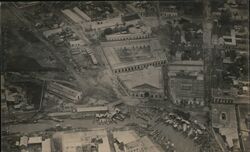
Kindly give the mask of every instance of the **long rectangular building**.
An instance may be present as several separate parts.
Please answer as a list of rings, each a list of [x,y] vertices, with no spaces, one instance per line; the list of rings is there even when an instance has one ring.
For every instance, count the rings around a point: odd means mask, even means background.
[[[71,88],[61,84],[54,82],[49,84],[48,84],[47,88],[48,92],[49,92],[56,95],[57,96],[68,99],[69,100],[75,102],[77,102],[82,99],[82,92]]]
[[[91,18],[81,10],[77,7],[74,7],[73,10],[86,21],[89,22],[91,21]]]
[[[64,9],[66,10],[62,10],[62,13],[68,17],[70,19],[76,23],[82,23],[83,21],[79,16],[72,11],[68,9]]]
[[[191,104],[204,105],[204,95],[205,91],[204,82],[204,76],[203,71],[204,67],[203,65],[203,61],[176,61],[174,62],[169,64],[168,69],[168,73],[169,81],[170,91],[175,104]]]
[[[167,59],[166,54],[162,51],[159,43],[158,40],[154,39],[141,39],[139,40],[115,41],[104,43],[102,43],[104,53],[114,73],[124,73],[128,72],[141,70],[150,66],[160,67],[161,66],[166,64],[167,63]]]

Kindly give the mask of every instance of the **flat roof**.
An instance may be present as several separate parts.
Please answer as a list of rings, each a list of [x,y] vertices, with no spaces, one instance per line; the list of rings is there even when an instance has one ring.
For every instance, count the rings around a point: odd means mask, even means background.
[[[43,34],[45,37],[49,37],[50,35],[62,32],[62,28],[54,28],[56,29],[51,29],[43,32]]]
[[[42,141],[42,152],[51,152],[51,140],[49,139],[44,139],[46,140]]]
[[[122,143],[126,144],[139,139],[140,138],[136,133],[134,130],[128,130],[124,131],[113,131],[113,137],[117,139],[119,142],[124,142]]]
[[[79,39],[77,40],[71,40],[67,41],[71,44],[70,45],[74,44],[78,44],[83,45],[85,44],[83,40]]]
[[[38,144],[42,143],[42,137],[29,137],[28,144]]]
[[[234,139],[238,139],[237,124],[236,114],[235,107],[234,105],[218,104],[212,104],[212,126],[219,129],[220,134],[226,136],[226,140],[229,145],[229,147],[232,147],[233,145],[233,141]],[[226,118],[224,121],[222,118],[222,114],[224,113],[226,117]]]
[[[92,28],[95,29],[102,29],[115,26],[118,24],[119,25],[123,24],[122,23],[121,17],[116,17],[114,18],[106,19],[101,21],[97,21],[91,22],[92,24]]]
[[[22,145],[27,146],[28,142],[28,137],[26,136],[22,136],[20,139],[20,145],[19,143],[20,147]]]
[[[233,98],[234,99],[237,95],[237,89],[233,88],[229,89],[212,89],[212,97],[220,97],[229,98]]]
[[[111,150],[109,142],[108,135],[107,131],[104,129],[97,129],[99,130],[94,130],[83,132],[65,133],[62,134],[62,151],[64,152],[70,150],[73,152],[76,152],[76,147],[79,146],[90,144],[92,143],[92,140],[93,138],[97,138],[102,139],[102,143],[99,143],[98,146],[98,152],[110,152]]]
[[[4,89],[4,84],[5,80],[4,75],[1,75],[1,90]]]
[[[170,72],[173,71],[203,71],[203,61],[199,60],[198,61],[194,61],[190,60],[192,61],[177,61],[170,63],[169,64],[168,68]]]
[[[146,69],[145,69],[138,71],[130,72],[126,73],[122,73],[118,76],[129,89],[135,89],[140,86],[144,85],[148,85],[157,89],[163,89],[163,81],[162,68],[160,67],[151,67],[151,66]]]
[[[237,128],[236,114],[235,109],[235,105],[223,104],[212,104],[212,123],[213,127],[220,128]],[[222,120],[221,117],[221,113],[226,113],[226,120]]]
[[[104,111],[108,111],[108,107],[106,106],[102,106],[90,107],[86,107],[80,106],[78,105],[76,109],[78,113],[79,112],[93,112]]]

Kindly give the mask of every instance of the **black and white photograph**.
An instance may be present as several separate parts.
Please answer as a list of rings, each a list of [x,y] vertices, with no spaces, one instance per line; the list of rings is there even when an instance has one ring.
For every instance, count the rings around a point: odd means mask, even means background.
[[[1,152],[250,152],[250,129],[249,32],[249,0],[155,0],[137,1],[133,0],[115,1],[85,1],[0,1],[1,95]]]

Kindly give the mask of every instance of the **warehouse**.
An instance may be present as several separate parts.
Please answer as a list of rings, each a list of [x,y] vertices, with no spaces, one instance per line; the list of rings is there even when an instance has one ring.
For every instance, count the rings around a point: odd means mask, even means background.
[[[119,73],[124,73],[141,70],[150,66],[159,67],[164,65],[167,63],[167,59],[166,55],[161,49],[160,45],[158,41],[154,39],[138,39],[140,40],[120,41],[113,41],[102,43],[102,46],[104,46],[104,53],[114,73],[118,74]]]
[[[160,67],[156,68],[151,66],[146,69],[140,71],[136,71],[132,72],[119,74],[118,79],[118,81],[121,85],[127,91],[130,96],[137,98],[144,98],[159,99],[163,99],[164,97],[164,90],[163,81],[162,68]]]
[[[53,83],[49,83],[47,87],[48,92],[56,95],[57,96],[61,97],[74,102],[77,102],[82,99],[82,92],[71,88],[61,84],[54,82]]]
[[[86,21],[89,22],[91,21],[91,18],[81,10],[77,7],[74,7],[73,10]]]
[[[72,11],[68,9],[64,9],[66,10],[62,10],[62,13],[68,17],[70,19],[76,23],[83,23],[84,21],[76,14]]]

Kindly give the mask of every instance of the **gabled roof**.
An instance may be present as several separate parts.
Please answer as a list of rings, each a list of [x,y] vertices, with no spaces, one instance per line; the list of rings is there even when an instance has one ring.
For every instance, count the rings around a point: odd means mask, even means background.
[[[136,89],[140,88],[145,87],[156,89],[163,89],[163,79],[162,74],[161,67],[148,67],[148,68],[143,70],[126,73],[123,73],[119,75],[120,80],[121,79],[128,89]]]

